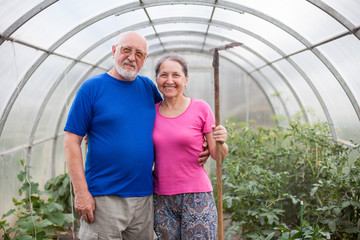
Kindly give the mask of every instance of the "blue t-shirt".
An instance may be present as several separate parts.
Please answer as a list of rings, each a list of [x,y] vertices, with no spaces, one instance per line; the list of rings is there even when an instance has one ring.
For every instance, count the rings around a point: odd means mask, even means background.
[[[89,79],[83,83],[78,91],[70,110],[64,130],[82,136],[88,133],[88,149],[85,166],[85,174],[89,191],[93,196],[110,195],[115,195],[123,197],[134,197],[147,196],[153,194],[153,188],[152,169],[154,158],[152,135],[155,117],[155,103],[160,101],[161,97],[154,83],[149,79],[143,76],[137,76],[134,81],[121,81],[105,73]]]

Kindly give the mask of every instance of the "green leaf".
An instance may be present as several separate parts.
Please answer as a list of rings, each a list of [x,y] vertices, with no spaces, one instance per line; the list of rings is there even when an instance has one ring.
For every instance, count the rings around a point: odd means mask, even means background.
[[[42,229],[48,226],[53,226],[54,224],[47,219],[45,219],[43,220],[38,223],[36,223],[36,227],[40,229]]]
[[[7,212],[8,213],[3,214],[2,218],[0,219],[2,219],[9,216],[17,210],[14,209],[12,209]]]
[[[43,205],[43,210],[48,214],[59,211],[63,211],[63,206],[60,204],[53,202],[48,202],[44,207]]]
[[[349,227],[346,227],[344,230],[345,232],[351,234],[360,233],[360,231],[357,227],[353,226]]]
[[[24,159],[20,159],[19,161],[22,166],[25,166],[25,160]]]
[[[350,204],[355,207],[359,209],[357,210],[360,210],[360,202],[351,201]],[[360,180],[360,179],[359,178],[359,180]]]
[[[0,221],[0,227],[4,227],[9,225],[6,220],[2,220],[4,221]]]
[[[22,235],[18,236],[15,238],[13,239],[18,240],[33,240],[33,237],[28,235]]]
[[[38,232],[36,236],[36,240],[41,240],[45,239],[46,235],[47,235],[46,232],[42,231],[40,232]]]
[[[328,222],[327,222],[329,227],[332,232],[335,232],[336,230],[336,220],[328,220]]]
[[[265,240],[271,240],[272,238],[275,234],[275,232],[273,232],[267,236]]]
[[[63,226],[63,225],[65,222],[65,218],[64,214],[60,212],[57,212],[52,215],[47,216],[47,219],[53,223],[58,226]]]
[[[37,216],[27,216],[27,217],[19,219],[16,223],[20,228],[26,229],[30,231],[32,231],[34,228],[34,222],[35,222],[41,217]]]
[[[312,188],[310,192],[310,196],[314,196],[314,195],[317,191],[318,190],[318,186],[316,186]]]
[[[17,173],[17,177],[20,182],[23,182],[26,176],[27,172],[25,171],[21,171],[18,175]]]
[[[75,219],[76,218],[72,215],[74,214],[69,213],[68,214],[64,214],[64,219],[66,223],[72,223]]]

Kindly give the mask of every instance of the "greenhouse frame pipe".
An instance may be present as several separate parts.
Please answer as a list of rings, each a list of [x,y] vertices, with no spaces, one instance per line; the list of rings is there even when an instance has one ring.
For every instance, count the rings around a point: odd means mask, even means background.
[[[240,68],[240,70],[244,72],[248,77],[252,79],[263,93],[268,102],[270,107],[271,107],[273,113],[276,114],[277,112],[273,106],[272,102],[268,95],[261,84],[260,84],[256,78],[254,78],[251,74],[250,75],[246,69],[245,69],[239,64],[230,59],[225,56],[220,56],[223,58],[232,63],[236,66]],[[186,51],[203,53],[207,55],[209,55],[208,51],[200,50],[197,48],[172,48],[171,50],[177,49],[175,50],[180,51]],[[162,50],[164,51],[158,51],[151,54],[151,55],[156,56],[160,55],[161,54],[166,53],[166,50]],[[284,109],[286,109],[285,106]]]
[[[77,60],[73,60],[66,68],[64,72],[60,74],[60,75],[54,83],[48,92],[41,104],[38,112],[35,118],[34,124],[32,128],[30,136],[28,141],[28,145],[31,146],[33,142],[35,133],[36,131],[44,110],[50,98],[55,90],[67,73],[71,71],[71,70],[76,64],[80,62],[80,59],[84,56],[90,51],[89,47],[88,49],[81,54]],[[107,70],[99,66],[92,66],[103,70],[105,71]]]
[[[6,121],[10,112],[12,108],[12,107],[21,91],[27,82],[28,80],[37,69],[40,65],[49,55],[48,53],[43,53],[31,66],[24,76],[15,89],[7,102],[5,106],[6,106],[1,115],[0,124],[0,137],[1,137],[3,129],[6,123]]]
[[[333,75],[345,92],[351,103],[359,120],[360,120],[360,107],[356,99],[348,85],[341,75],[337,70],[331,63],[318,49],[315,48],[311,50],[314,52],[315,52],[318,57],[323,63],[331,72]]]
[[[73,62],[72,61],[68,67],[67,65],[65,72],[64,72],[61,74],[60,75],[54,83],[45,97],[42,102],[35,118],[34,124],[33,124],[28,141],[28,145],[32,147],[35,135],[37,129],[44,110],[50,98],[57,87],[58,85],[66,75],[66,73],[72,69],[76,64],[78,62],[74,61]],[[30,159],[29,161],[27,160],[28,166],[30,163]],[[30,149],[30,153],[31,155],[31,151]]]
[[[81,85],[88,77],[90,73],[94,71],[94,70],[99,67],[95,67],[99,65],[104,61],[107,60],[112,53],[107,53],[97,61],[95,65],[91,66],[91,68],[86,71],[79,79],[81,80],[76,84],[75,84],[73,88],[70,92],[66,99],[58,118],[58,121],[55,128],[54,135],[56,136],[60,135],[58,133],[61,126],[62,119],[63,119],[67,108],[70,104],[70,100],[71,100],[73,96]],[[51,156],[54,157],[51,161],[53,172],[51,173],[55,175],[55,161],[57,140],[57,136],[54,140],[52,148],[52,152]],[[98,68],[101,69],[103,68]]]
[[[209,4],[209,1],[204,2],[204,1],[200,4],[198,5],[205,5]],[[164,5],[167,3],[163,2],[159,5]],[[233,7],[230,7],[229,11],[230,10],[234,11],[233,10]],[[100,18],[98,14],[97,18],[98,20],[102,18],[101,17]],[[274,24],[274,23],[273,19],[272,21],[269,22],[273,24]],[[253,15],[255,13],[251,11],[247,11],[248,12],[252,13],[250,12],[252,12]],[[217,7],[221,5],[219,4],[216,5]],[[255,12],[260,13],[260,12],[254,10]],[[211,6],[216,6],[212,4],[211,4]],[[143,6],[145,5],[142,5],[142,8],[144,8]],[[236,7],[238,6],[240,5],[236,5]],[[259,17],[261,16],[256,15]],[[125,8],[123,7],[122,7],[123,9]],[[125,5],[128,6],[130,5]],[[265,16],[267,15],[262,15]],[[181,4],[180,2],[179,4]],[[227,3],[226,5],[228,5]],[[70,35],[72,35],[71,33]]]
[[[287,108],[285,103],[282,97],[280,96],[279,98],[285,112],[288,121],[290,121],[290,115]],[[241,59],[248,64],[254,68],[256,67],[250,62],[246,59],[239,55],[233,52],[229,51],[229,53],[230,53]],[[259,72],[264,78],[268,83],[274,92],[278,91],[277,90],[270,80],[260,72]],[[171,42],[167,42],[165,45],[169,46],[181,44],[184,42],[178,41],[175,41]],[[191,41],[187,41],[187,43],[191,43],[192,42],[201,45],[201,43],[199,42]],[[246,69],[245,72],[247,75],[251,75],[250,74]],[[214,45],[209,47],[212,48],[216,46]],[[155,47],[155,48],[159,45],[154,45]],[[266,91],[264,94],[268,95],[267,94]],[[241,45],[240,47],[242,47]],[[237,65],[239,65],[238,63]]]
[[[158,6],[172,4],[182,4],[186,3],[191,4],[225,8],[231,11],[242,13],[246,12],[253,15],[263,19],[267,21],[271,24],[273,24],[291,35],[296,39],[302,43],[311,51],[318,57],[320,57],[310,47],[311,44],[302,36],[295,31],[276,19],[269,16],[261,12],[251,8],[246,7],[242,5],[228,2],[224,2],[220,3],[216,2],[215,4],[209,1],[200,0],[196,2],[188,1],[181,1],[177,2],[169,1],[154,1],[150,3],[144,4],[132,3],[128,4],[118,7],[112,9],[104,12],[90,19],[79,25],[70,31],[66,34],[54,44],[51,46],[50,51],[54,50],[66,40],[84,28],[102,19],[115,13],[120,16],[123,13],[140,9],[145,9],[148,7]],[[342,80],[343,81],[339,81],[336,77],[338,75],[334,75],[348,96],[352,104],[359,119],[360,119],[360,110],[357,103],[351,91],[348,87],[343,85],[345,82],[339,74]],[[326,67],[332,66],[328,60],[329,64],[325,64]],[[149,17],[149,21],[152,22],[152,21]],[[333,74],[335,73],[329,69]]]
[[[66,111],[65,111],[70,101],[82,83],[82,82],[86,80],[88,76],[95,68],[96,67],[93,67],[86,72],[78,83],[74,87],[70,92],[60,113],[56,127],[54,133],[55,136],[57,136],[60,129],[62,120],[64,117]],[[55,138],[53,143],[52,152],[51,156],[55,157],[52,160],[53,168],[55,168],[55,160],[56,152],[57,138]],[[269,105],[274,113],[276,113],[276,112],[272,105],[270,100],[263,89],[262,88],[253,77],[249,75],[250,78],[254,80],[254,81],[263,92],[269,103]],[[105,61],[113,53],[109,53],[104,56],[96,63],[97,65],[101,64],[101,62]],[[237,66],[243,71],[246,72],[246,70],[242,68],[239,64],[225,57],[222,57]],[[194,52],[195,49],[196,51],[204,54],[209,55],[209,51],[201,51],[200,52],[198,48],[194,49],[188,49],[193,52]],[[157,56],[164,53],[166,51],[158,51],[160,52],[155,52],[151,55],[156,56]],[[181,51],[186,51],[186,49],[182,48],[181,47]]]
[[[13,93],[11,97],[6,106],[7,106],[3,114],[2,113],[2,118],[0,122],[0,136],[1,138],[2,131],[9,113],[17,97],[28,80],[35,71],[41,64],[46,58],[50,54],[55,54],[53,51],[61,45],[58,44],[68,38],[63,37],[59,40],[49,48],[51,50],[42,49],[22,41],[18,41],[14,39],[11,40],[45,52],[40,58],[41,60],[34,63],[30,69],[21,81],[16,89]],[[204,23],[208,24],[207,19],[191,18],[168,18],[162,20],[162,23],[167,23],[170,21],[177,21],[182,20],[194,22],[201,21]],[[213,25],[223,27],[224,23],[219,21],[213,21]],[[138,28],[144,27],[144,25],[137,24],[137,26],[131,26],[133,27]],[[236,26],[231,24],[227,24],[229,28],[236,27]],[[56,55],[61,56],[66,58],[71,59],[72,58],[58,54]],[[130,25],[127,29],[131,29]],[[154,22],[149,24],[151,25],[155,23]]]
[[[217,23],[220,24],[218,25],[222,27],[223,24],[221,22]],[[207,21],[206,23],[208,23]],[[213,24],[214,24],[214,23],[213,22]],[[129,28],[130,28],[130,27],[129,26]]]
[[[27,71],[24,76],[19,82],[17,86],[14,90],[11,96],[5,105],[6,106],[1,115],[0,124],[0,137],[1,139],[2,132],[9,114],[12,108],[12,107],[23,88],[26,84],[27,82],[37,69],[45,60],[48,56],[53,55],[59,56],[64,58],[69,59],[89,65],[92,65],[89,63],[80,61],[64,55],[54,53],[25,42],[21,41],[11,38],[6,39],[10,41],[25,45],[32,48],[37,50],[44,51],[44,53],[36,60],[34,60],[34,62],[31,66]]]
[[[222,6],[222,4],[217,4],[217,7],[221,6],[222,7],[227,8],[232,11],[235,9],[241,12],[245,12],[253,15],[263,19],[285,31],[306,46],[308,50],[312,51],[324,64],[328,68],[345,92],[353,106],[359,120],[360,120],[360,108],[352,92],[342,77],[337,71],[333,65],[318,51],[317,51],[311,47],[311,43],[307,40],[301,35],[286,25],[276,19],[269,16],[261,12],[244,6],[239,4],[227,3],[226,6]],[[344,16],[340,18],[334,18],[343,25],[349,22]],[[338,14],[336,15],[342,16],[336,10],[332,9],[333,14]],[[322,2],[322,6],[325,6],[326,4]],[[352,30],[349,34],[354,34]],[[319,8],[324,11],[325,8]],[[325,9],[331,9],[329,7]]]
[[[33,126],[33,130],[31,131],[30,138],[31,139],[33,138],[35,131],[36,127],[37,129],[38,120],[41,118],[42,110],[45,106],[46,100],[42,103],[42,106],[39,111],[41,112],[39,114],[38,112],[35,122],[35,126]],[[91,65],[91,64],[84,62],[81,61],[80,59],[84,56],[91,51],[92,47],[89,47],[89,48],[79,55],[78,59],[75,59],[72,61],[77,62],[82,62],[82,63],[86,64]],[[54,54],[68,59],[72,59],[73,58],[65,56],[58,54]],[[31,44],[27,44],[22,42],[19,43],[22,44],[32,47]],[[31,145],[32,140],[29,140],[29,146],[32,146],[32,143]],[[47,99],[49,96],[49,94],[51,94],[52,90],[50,90],[50,93],[49,92],[48,97],[45,98]],[[41,49],[37,49],[40,50],[45,51],[47,50]],[[56,81],[54,85],[58,85],[57,84]],[[51,88],[52,89],[54,89],[54,86]],[[115,32],[118,33],[119,31]],[[98,67],[97,65],[96,67]],[[284,109],[286,109],[285,107]],[[100,41],[101,43],[101,40]],[[269,102],[270,104],[270,101]]]
[[[279,70],[275,67],[264,57],[256,51],[246,46],[246,44],[241,46],[240,46],[253,54],[266,63],[266,67],[267,65],[275,71],[288,87],[289,89],[293,94],[296,100],[300,107],[301,108],[303,108],[303,105],[297,94],[295,90]],[[174,34],[187,35],[203,36],[205,35],[200,32],[192,31],[181,31],[177,32],[174,31],[170,32],[164,32],[160,34],[157,34],[161,37],[168,36],[174,36]],[[232,42],[235,40],[219,35],[213,34],[207,34],[207,36],[211,38],[209,39],[214,39],[222,41]],[[303,112],[304,117],[306,122],[307,120],[308,122],[308,117],[306,112]],[[149,35],[151,36],[146,36],[147,38],[152,39],[154,38],[154,35]],[[253,36],[255,37],[260,41],[262,41],[260,37],[258,39],[258,36]],[[246,61],[249,65],[252,65],[249,61]],[[237,57],[241,57],[239,55],[235,54]],[[278,52],[281,56],[282,52]],[[254,69],[257,69],[254,65]],[[243,57],[242,59],[245,61]],[[267,80],[267,77],[263,77],[266,78]]]
[[[66,69],[61,75],[55,82],[51,88],[49,92],[43,101],[37,115],[36,116],[31,132],[30,137],[28,141],[28,146],[32,146],[33,139],[37,128],[41,117],[44,110],[46,106],[47,101],[50,99],[51,95],[63,77],[65,76],[66,72],[70,71],[77,61],[73,61]],[[79,59],[80,59],[88,53],[91,49],[91,47],[88,48],[88,49],[81,54],[78,58]],[[284,109],[289,119],[290,116],[285,105],[284,101],[281,98],[281,101],[284,107]],[[264,76],[263,76],[269,83],[274,90],[275,91],[277,91],[268,79]],[[247,62],[251,65],[250,62],[240,56],[237,55],[237,54],[233,54]],[[300,109],[302,109],[302,105],[298,102],[300,106]],[[304,115],[306,120],[307,122],[307,117],[308,116]],[[293,95],[297,98],[296,94]],[[230,39],[227,40],[230,41]]]
[[[337,139],[337,135],[334,127],[333,126],[333,122],[327,107],[324,108],[326,105],[320,94],[317,90],[315,86],[312,83],[308,85],[313,91],[318,99],[319,102],[322,107],[328,122],[330,124],[330,128],[334,139]],[[227,26],[229,29],[233,29],[241,31],[237,26],[231,24],[219,22],[220,21],[213,21],[212,24],[216,26],[225,27]],[[301,69],[298,65],[294,66],[295,62],[289,59],[279,48],[277,52],[280,54],[281,53],[282,58],[280,59],[285,59],[295,67],[296,70]],[[189,21],[192,22],[192,19],[195,23],[199,23],[203,21],[206,22],[206,19],[196,18],[187,18],[184,20],[184,18],[180,18],[183,20],[187,22]],[[298,71],[304,78],[306,80],[311,80],[304,74],[306,73],[302,70]],[[166,22],[176,21],[176,18],[167,18]],[[308,48],[306,49],[300,51],[312,50]],[[331,73],[331,69],[329,69],[329,66],[325,65],[330,71]],[[337,80],[335,75],[335,79],[341,84],[338,79]],[[152,23],[156,24],[157,20]],[[273,48],[274,50],[278,48]],[[314,55],[316,55],[313,50]],[[260,37],[257,39],[261,39]],[[318,55],[317,57],[320,59]],[[332,69],[334,69],[333,66]],[[280,60],[275,60],[278,61]],[[347,94],[349,97],[348,93]]]
[[[356,33],[356,26],[351,22],[344,16],[334,9],[322,1],[318,0],[305,0],[307,1],[320,9],[326,13],[330,16],[335,20],[341,24],[357,37],[360,41],[360,35],[357,31]]]
[[[70,92],[66,99],[61,111],[60,112],[57,123],[55,126],[54,136],[55,136],[52,146],[52,151],[51,155],[52,157],[51,161],[52,177],[55,177],[56,173],[55,165],[56,159],[56,149],[58,137],[59,135],[60,137],[59,130],[61,126],[61,123],[65,114],[66,110],[71,103],[70,101],[75,93],[76,93],[78,89],[81,85],[88,77],[90,73],[96,69],[96,67],[92,66],[82,75],[82,76],[77,84],[75,84],[73,88]]]
[[[253,37],[254,37],[270,47],[282,56],[281,60],[282,59],[284,59],[288,61],[299,73],[306,81],[309,85],[310,88],[312,89],[320,104],[321,105],[331,129],[332,134],[334,139],[337,139],[337,135],[332,123],[333,123],[332,119],[324,102],[321,96],[315,87],[312,83],[308,83],[312,81],[309,78],[301,68],[284,53],[279,49],[278,48],[261,37],[251,32],[247,31],[242,31],[245,29],[242,29],[234,25],[217,21],[213,21],[212,24],[216,26],[220,26],[221,27],[226,26],[230,29],[234,29],[248,34]],[[207,24],[207,19],[193,18],[192,17],[191,20],[197,19],[193,22],[199,23],[201,21],[202,21]],[[176,18],[168,18],[167,17],[166,22],[173,21],[177,21]],[[190,18],[186,18],[186,22],[190,21],[190,19]],[[155,21],[154,24],[158,24]],[[307,49],[305,49],[301,51],[305,51]],[[280,60],[275,60],[278,61]]]
[[[0,40],[0,45],[9,37],[19,28],[28,21],[39,13],[58,1],[60,0],[44,0],[37,5],[32,8],[32,9],[28,11],[19,18],[10,26],[3,32],[1,37]]]

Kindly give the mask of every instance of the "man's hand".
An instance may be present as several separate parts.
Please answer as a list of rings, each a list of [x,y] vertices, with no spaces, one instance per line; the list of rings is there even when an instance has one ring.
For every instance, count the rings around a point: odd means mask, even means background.
[[[95,201],[91,194],[89,192],[85,192],[87,193],[75,195],[75,204],[74,202],[75,211],[81,216],[82,216],[84,220],[88,223],[93,223],[94,221]]]
[[[206,140],[205,140],[202,146],[203,146],[204,151],[199,154],[198,163],[199,161],[199,166],[204,166],[207,161],[208,157],[210,156],[210,152],[208,148],[208,144]]]

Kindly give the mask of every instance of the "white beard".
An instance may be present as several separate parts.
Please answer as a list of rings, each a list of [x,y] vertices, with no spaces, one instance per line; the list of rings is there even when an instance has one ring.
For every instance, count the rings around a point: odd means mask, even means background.
[[[126,70],[121,67],[123,66],[119,66],[114,60],[115,66],[117,71],[120,76],[127,80],[131,80],[135,78],[138,72],[137,69],[136,63],[132,63],[135,65],[135,70],[131,71],[133,70]],[[126,63],[127,60],[126,59],[123,63],[123,64]]]

